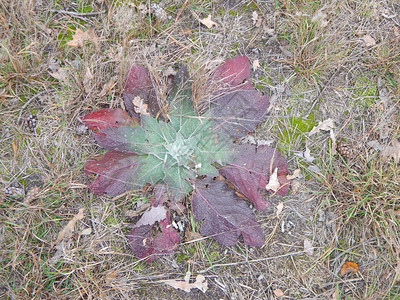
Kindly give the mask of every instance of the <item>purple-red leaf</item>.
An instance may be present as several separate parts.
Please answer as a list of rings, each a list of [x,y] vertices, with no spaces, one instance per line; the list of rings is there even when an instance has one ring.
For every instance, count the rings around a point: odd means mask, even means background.
[[[145,133],[141,127],[136,127],[122,126],[124,127],[112,128],[106,128],[102,130],[95,132],[92,134],[101,147],[112,150],[142,154],[141,147],[146,142],[146,138]]]
[[[176,247],[180,240],[180,236],[170,223],[170,217],[169,212],[166,211],[164,207],[160,206],[161,207],[151,207],[151,209],[145,213],[135,226],[131,230],[128,236],[127,236],[130,248],[137,258],[146,258],[146,261],[151,261],[163,254],[170,253],[175,250]],[[156,228],[156,221],[159,224],[160,230],[153,234],[153,232]],[[160,216],[165,216],[165,219],[159,220]]]
[[[111,196],[116,196],[128,190],[133,188],[137,171],[136,166],[137,155],[131,153],[127,153],[111,150],[104,154],[90,159],[86,162],[85,169],[86,174],[93,173],[98,174],[98,177],[91,183],[87,185],[95,194],[99,194],[106,193]]]
[[[135,97],[140,97],[144,103],[148,105],[151,115],[156,116],[160,109],[157,100],[155,89],[152,83],[150,73],[147,68],[141,65],[132,65],[127,76],[123,92],[123,97],[126,108],[131,115],[137,117],[140,115],[135,111],[137,110],[133,102]]]
[[[249,132],[253,132],[258,124],[264,120],[269,104],[269,98],[267,95],[263,95],[255,89],[251,90],[241,90],[226,94],[220,97],[213,102],[211,108],[211,113],[214,118],[215,127],[218,132],[222,132],[227,136],[234,138],[245,137]]]
[[[247,81],[250,76],[250,64],[248,58],[245,56],[236,56],[236,57],[226,60],[216,70],[213,75],[213,81],[218,81],[224,83],[224,85],[233,88],[238,86],[243,83],[245,84],[239,87],[242,89],[253,89],[252,85]]]
[[[81,119],[84,124],[88,126],[92,130],[99,130],[104,129],[109,127],[113,128],[123,126],[137,126],[139,123],[139,119],[135,117],[130,117],[127,112],[120,108],[114,109],[107,108],[96,111],[87,114]]]
[[[254,145],[246,145],[248,144],[239,146],[239,150],[234,161],[220,169],[220,173],[254,204],[257,209],[264,209],[270,205],[262,196],[259,191],[259,189],[265,189],[270,177],[270,169],[272,173],[276,167],[277,169],[278,180],[282,187],[276,192],[281,195],[285,195],[288,191],[290,186],[286,176],[288,173],[287,162],[280,152],[273,148],[265,145],[257,147]]]
[[[263,245],[264,241],[262,230],[256,221],[253,213],[244,200],[238,197],[233,190],[226,185],[224,181],[217,181],[207,178],[201,181],[197,181],[196,187],[193,194],[192,203],[193,214],[197,222],[204,220],[201,226],[200,233],[204,236],[210,236],[222,244],[228,246],[234,246],[241,234],[245,244],[252,246],[259,246]]]

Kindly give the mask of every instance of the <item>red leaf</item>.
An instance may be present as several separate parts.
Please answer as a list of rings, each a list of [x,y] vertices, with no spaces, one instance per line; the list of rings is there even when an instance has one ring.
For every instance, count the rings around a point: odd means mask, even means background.
[[[264,120],[269,104],[269,98],[267,95],[263,95],[254,89],[252,90],[241,90],[226,94],[215,100],[211,107],[211,113],[214,117],[215,128],[226,135],[232,138],[237,138],[246,136],[249,132],[253,132],[258,124]]]
[[[285,195],[289,189],[289,185],[285,175],[288,175],[287,163],[279,151],[265,145],[257,147],[254,145],[240,145],[239,150],[234,161],[231,163],[220,169],[220,173],[251,201],[252,201],[257,209],[264,209],[270,205],[262,196],[259,191],[259,189],[265,189],[266,186],[269,180],[270,170],[278,169],[278,180],[282,187],[276,192],[281,195]]]
[[[91,183],[87,185],[95,194],[99,194],[106,193],[111,196],[116,196],[132,188],[135,181],[136,173],[136,164],[137,155],[130,153],[125,153],[113,150],[111,150],[102,155],[89,159],[85,166],[85,170],[86,174],[93,173],[98,174],[98,177]]]
[[[223,181],[217,181],[208,178],[197,182],[195,190],[193,194],[192,205],[193,213],[197,222],[204,220],[201,226],[200,233],[204,236],[210,236],[218,242],[227,246],[234,246],[241,234],[245,244],[252,246],[260,246],[264,244],[262,229],[256,221],[253,213],[244,200],[238,197],[233,190],[226,185]]]
[[[156,116],[160,109],[158,104],[154,86],[153,86],[151,78],[148,69],[141,65],[132,65],[127,76],[123,92],[124,103],[128,112],[133,116],[139,117],[139,114],[135,110],[135,106],[132,101],[133,101],[135,97],[139,97],[143,99],[144,103],[148,105],[151,115]]]
[[[109,127],[114,128],[112,127],[129,126],[135,126],[139,124],[139,119],[135,117],[136,118],[131,118],[128,113],[120,108],[114,109],[107,108],[96,111],[87,114],[81,119],[83,123],[93,130],[100,130]]]
[[[169,212],[166,212],[166,218],[158,222],[161,229],[154,234],[152,233],[156,228],[156,221],[151,217],[152,213],[159,214],[158,210],[161,207],[153,207],[145,213],[139,221],[138,224],[146,224],[133,227],[127,237],[128,238],[129,246],[137,258],[146,258],[146,261],[151,261],[164,254],[173,252],[180,240],[180,236],[170,223],[170,217]],[[151,219],[153,220],[152,224],[147,224],[147,221],[142,219]]]
[[[224,63],[218,67],[214,73],[213,77],[213,81],[220,81],[231,88],[236,87],[243,83],[247,81],[243,86],[239,87],[242,89],[251,89],[254,87],[247,80],[250,78],[250,64],[248,58],[245,56],[238,56],[224,61]]]

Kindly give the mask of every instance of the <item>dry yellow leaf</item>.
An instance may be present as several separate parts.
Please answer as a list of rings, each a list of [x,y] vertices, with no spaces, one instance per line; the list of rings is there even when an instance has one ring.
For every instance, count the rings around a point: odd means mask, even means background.
[[[359,267],[357,263],[352,261],[346,261],[342,266],[341,268],[340,275],[343,276],[350,273],[356,273],[359,269]]]

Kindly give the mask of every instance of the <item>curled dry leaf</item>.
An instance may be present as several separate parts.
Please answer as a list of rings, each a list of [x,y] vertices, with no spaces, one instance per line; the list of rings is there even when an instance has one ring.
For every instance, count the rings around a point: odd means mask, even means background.
[[[280,289],[277,289],[273,290],[273,291],[276,297],[283,297],[284,295],[283,291]]]
[[[98,97],[103,97],[109,94],[112,89],[115,85],[115,83],[114,79],[110,79],[106,84],[105,83],[101,91],[98,95]]]
[[[367,34],[363,36],[362,39],[367,47],[370,47],[376,45],[376,41],[369,35]]]
[[[386,157],[393,158],[396,163],[398,163],[400,159],[400,142],[396,139],[395,139],[391,141],[392,146],[387,146],[383,149],[382,153],[383,157]]]
[[[320,131],[321,130],[326,131],[330,131],[330,130],[335,128],[336,126],[333,119],[329,118],[321,122],[321,120],[318,125],[313,127],[313,128],[309,133],[310,136]]]
[[[55,242],[55,244],[59,244],[63,239],[68,239],[72,237],[76,223],[84,218],[84,212],[85,208],[80,208],[79,211],[68,223],[59,233],[57,238]]]
[[[208,28],[212,28],[213,26],[217,26],[219,25],[215,22],[211,20],[211,15],[208,15],[208,17],[203,19],[200,19],[199,21]]]
[[[253,60],[252,65],[253,71],[256,71],[260,66],[259,60],[258,59],[254,59],[256,60]]]
[[[40,187],[36,186],[35,186],[31,188],[27,193],[24,200],[24,204],[29,204],[34,200],[36,199],[39,194],[41,190]]]
[[[312,243],[309,239],[305,239],[304,242],[304,251],[307,255],[312,256],[314,253],[314,246],[313,248]]]
[[[283,202],[279,202],[277,206],[277,210],[276,215],[278,219],[280,215],[283,210],[284,206]]]
[[[79,28],[77,28],[72,40],[66,43],[70,46],[73,47],[83,47],[85,42],[88,41],[92,41],[98,51],[99,47],[99,43],[98,38],[95,33],[93,28],[91,26],[87,31],[83,31]]]
[[[183,281],[181,280],[173,280],[175,279],[169,280],[161,280],[160,282],[164,283],[171,286],[176,289],[180,289],[188,293],[193,289],[196,288],[200,290],[204,293],[207,291],[208,287],[207,281],[206,281],[205,277],[201,275],[197,275],[194,283],[190,283],[189,281],[191,273],[189,272],[188,271]]]
[[[268,184],[266,185],[266,189],[269,190],[273,190],[271,191],[276,192],[281,186],[281,185],[278,180],[278,176],[277,174],[278,168],[275,168],[273,173],[271,175]]]
[[[139,114],[150,115],[150,113],[148,111],[148,104],[144,103],[144,101],[141,97],[137,96],[132,100],[132,104],[134,105],[134,109],[137,114]]]
[[[300,178],[301,176],[300,169],[296,169],[293,173],[292,175],[288,175],[287,178],[288,180],[297,179],[295,178]]]
[[[352,261],[346,261],[342,266],[340,271],[340,275],[343,276],[347,274],[354,273],[356,273],[359,269],[359,267],[357,263]]]

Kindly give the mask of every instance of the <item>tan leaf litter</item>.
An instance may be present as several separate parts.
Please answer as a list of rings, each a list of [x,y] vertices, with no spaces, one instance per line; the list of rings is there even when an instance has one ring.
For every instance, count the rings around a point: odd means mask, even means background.
[[[134,109],[136,113],[147,115],[150,115],[148,111],[147,112],[148,106],[141,97],[137,96],[132,100],[132,102],[135,107]]]
[[[336,127],[334,123],[334,120],[330,118],[329,118],[325,120],[321,122],[321,120],[318,125],[313,127],[313,128],[309,133],[309,135],[312,135],[320,131],[320,130],[329,131],[332,129],[334,129]]]
[[[321,9],[313,16],[312,21],[313,22],[318,22],[320,27],[323,28],[327,26],[329,22],[327,19],[327,14],[323,12],[323,9]]]
[[[301,176],[301,174],[300,169],[296,169],[293,173],[292,175],[288,175],[287,178],[288,180],[297,179],[295,178],[300,178]]]
[[[283,291],[280,289],[277,289],[273,290],[273,291],[276,297],[283,297],[284,295]]]
[[[98,95],[98,97],[103,97],[109,94],[114,86],[115,86],[115,81],[113,77],[112,79],[111,79],[105,84],[104,85],[101,91]]]
[[[270,178],[268,184],[266,185],[266,189],[269,190],[271,190],[275,192],[279,189],[281,185],[280,184],[278,180],[277,171],[279,169],[275,168],[274,172],[270,175]]]
[[[29,204],[36,199],[39,194],[41,190],[40,187],[36,186],[34,186],[28,191],[24,199],[24,204]]]
[[[284,206],[283,202],[279,202],[277,206],[277,209],[276,216],[279,218],[280,215],[283,210]]]
[[[256,11],[253,11],[252,16],[253,25],[257,27],[260,27],[262,23],[262,17],[261,19]]]
[[[376,45],[376,41],[370,35],[367,34],[365,35],[361,38],[364,42],[367,47],[370,47]]]
[[[314,253],[314,246],[313,248],[312,243],[309,239],[305,239],[304,242],[304,251],[307,255],[312,256]]]
[[[190,283],[189,281],[190,279],[191,273],[192,272],[188,271],[185,276],[184,281],[171,279],[172,280],[161,280],[160,282],[164,283],[171,286],[176,289],[180,289],[188,293],[192,289],[196,288],[200,290],[204,293],[206,292],[208,288],[207,286],[207,282],[204,276],[198,274],[194,283]]]
[[[396,163],[398,163],[400,159],[400,143],[397,139],[393,139],[391,143],[393,145],[391,146],[387,146],[383,149],[382,153],[383,157],[388,157],[393,158]]]
[[[59,244],[63,239],[68,239],[72,237],[76,223],[84,218],[84,212],[85,208],[80,208],[79,211],[68,223],[59,233],[57,238],[55,242],[55,244]]]
[[[99,43],[98,38],[95,33],[93,28],[91,26],[87,31],[83,31],[79,28],[77,28],[72,40],[66,43],[70,46],[73,47],[83,47],[85,42],[87,41],[91,41],[95,46],[98,51],[99,49]]]
[[[252,65],[253,71],[256,71],[260,66],[259,61],[260,60],[257,59],[253,60]]]
[[[216,26],[217,28],[218,24],[217,23],[211,20],[211,15],[208,15],[208,17],[203,19],[200,19],[199,21],[208,28],[213,28],[211,27]]]

